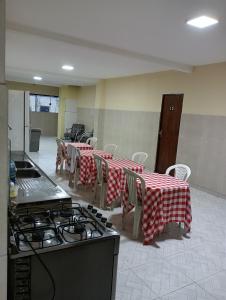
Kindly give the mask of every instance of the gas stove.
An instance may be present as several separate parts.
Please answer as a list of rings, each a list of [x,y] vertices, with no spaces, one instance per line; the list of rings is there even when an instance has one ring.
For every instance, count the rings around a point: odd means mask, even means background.
[[[10,211],[9,222],[9,273],[8,300],[49,300],[76,299],[85,300],[89,299],[108,300],[114,300],[115,296],[117,267],[120,235],[112,228],[111,223],[91,205],[85,207],[78,204],[59,204],[55,207],[50,209],[46,209],[38,207],[23,208]],[[90,285],[87,289],[87,281]]]
[[[112,228],[112,224],[105,218],[91,205],[84,207],[76,203],[74,204],[61,204],[50,210],[40,210],[40,208],[29,208],[18,211],[16,215],[11,214],[10,220],[11,234],[10,240],[12,245],[13,253],[18,255],[22,252],[38,250],[48,251],[53,247],[59,247],[91,240],[101,238],[108,235],[117,234]]]

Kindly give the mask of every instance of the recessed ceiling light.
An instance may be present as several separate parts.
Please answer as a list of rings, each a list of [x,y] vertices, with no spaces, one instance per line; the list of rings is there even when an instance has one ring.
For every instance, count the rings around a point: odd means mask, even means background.
[[[196,18],[195,18],[188,21],[187,22],[188,25],[196,27],[201,29],[204,28],[214,25],[218,23],[218,20],[211,18],[207,16],[201,16]]]
[[[42,77],[38,76],[33,76],[33,79],[39,81],[43,80],[42,79]]]
[[[64,70],[70,71],[74,70],[74,67],[71,65],[63,65],[62,68]]]

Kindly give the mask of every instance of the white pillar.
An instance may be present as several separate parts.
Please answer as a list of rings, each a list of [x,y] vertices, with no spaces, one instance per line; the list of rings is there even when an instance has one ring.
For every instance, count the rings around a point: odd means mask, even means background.
[[[5,83],[5,0],[0,0],[0,300],[7,300],[7,217],[8,195],[8,102],[7,98],[8,96],[7,89]]]

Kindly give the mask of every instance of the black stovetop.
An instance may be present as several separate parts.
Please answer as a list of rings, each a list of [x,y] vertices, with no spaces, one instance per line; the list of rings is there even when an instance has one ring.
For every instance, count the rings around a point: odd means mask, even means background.
[[[20,210],[22,211],[17,210],[15,215],[11,211],[10,218],[10,229],[11,235],[10,239],[12,248],[14,253],[19,253],[29,251],[47,250],[48,252],[53,247],[61,247],[67,245],[90,241],[108,236],[118,234],[111,228],[112,224],[108,222],[99,212],[90,205],[87,207],[82,206],[76,203],[77,204],[67,204],[65,205],[61,204],[52,209],[46,210],[34,207]]]

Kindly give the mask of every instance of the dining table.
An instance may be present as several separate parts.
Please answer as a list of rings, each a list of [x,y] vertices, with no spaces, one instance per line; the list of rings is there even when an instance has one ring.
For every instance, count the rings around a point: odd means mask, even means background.
[[[141,195],[141,182],[137,179],[137,195],[142,203],[142,229],[144,237],[144,245],[151,244],[157,234],[162,232],[166,224],[171,222],[184,223],[184,226],[187,233],[190,229],[192,218],[189,183],[172,176],[164,174],[152,173],[143,172],[145,173],[139,175],[145,180],[145,194],[142,200]],[[131,211],[134,206],[128,202],[129,193],[127,185],[123,197],[123,213],[127,213]]]
[[[109,160],[113,158],[113,154],[102,150],[81,150],[77,162],[79,169],[79,182],[84,185],[89,184],[94,184],[97,175],[97,171],[96,168],[93,154],[95,154],[107,160]]]
[[[70,173],[74,173],[75,163],[76,159],[79,154],[79,151],[84,150],[92,150],[93,148],[92,146],[86,143],[82,143],[76,142],[74,143],[65,143],[66,151],[66,170],[70,172]]]
[[[128,159],[113,159],[107,161],[108,165],[108,176],[106,177],[107,185],[106,199],[106,203],[110,205],[120,197],[121,195],[125,190],[126,183],[126,179],[125,174],[123,168],[127,168],[133,171],[138,173],[142,173],[144,170],[144,166],[133,161]]]

